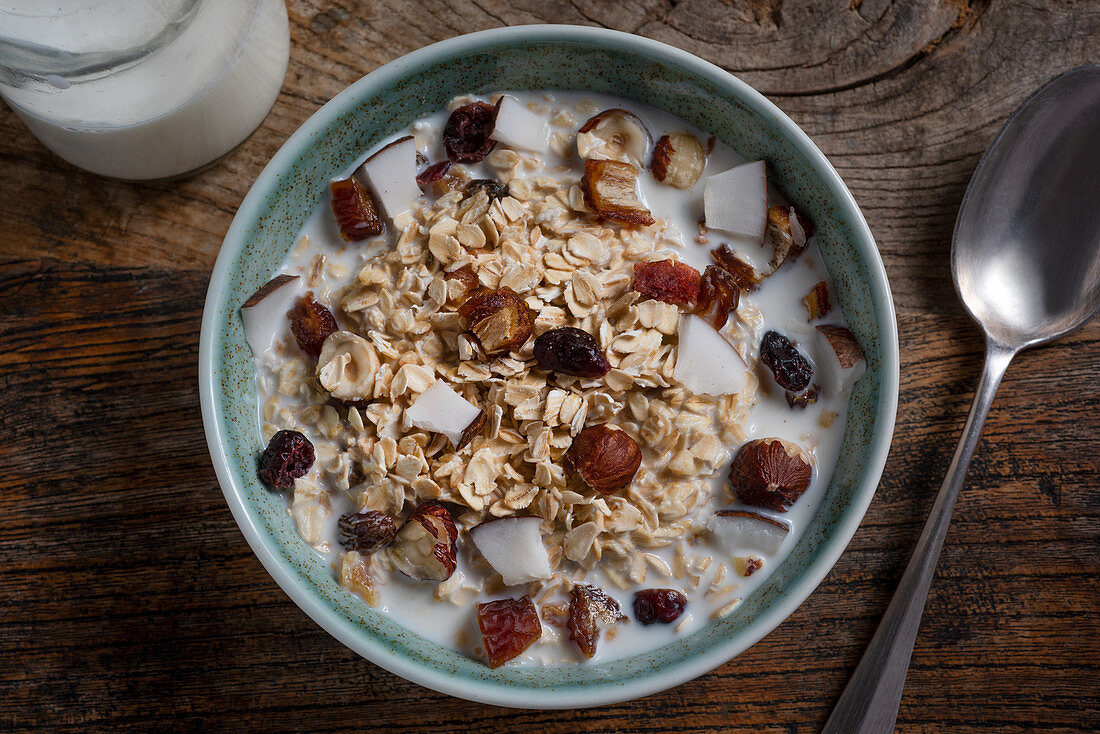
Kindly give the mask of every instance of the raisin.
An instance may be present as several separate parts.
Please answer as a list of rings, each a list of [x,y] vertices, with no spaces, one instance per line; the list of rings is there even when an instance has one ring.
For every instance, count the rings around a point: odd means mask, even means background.
[[[634,265],[634,282],[633,289],[641,294],[644,299],[654,299],[669,303],[690,307],[694,307],[699,300],[701,280],[699,272],[689,265],[669,260],[638,263]]]
[[[737,309],[740,296],[740,289],[737,283],[729,273],[715,265],[708,265],[704,271],[701,281],[699,300],[694,312],[709,322],[716,329],[720,329],[726,324],[729,314]]]
[[[301,432],[290,430],[281,430],[274,435],[260,457],[258,475],[261,481],[270,486],[280,489],[293,488],[296,479],[305,475],[311,467],[315,458],[314,446]]]
[[[450,114],[443,131],[443,143],[448,158],[453,162],[475,163],[484,159],[496,147],[496,142],[490,137],[495,126],[496,109],[491,105],[481,101],[468,104],[456,109]]]
[[[374,202],[370,195],[359,181],[353,178],[335,181],[330,184],[331,196],[331,206],[337,222],[341,238],[349,242],[358,241],[382,233],[383,225]]]
[[[774,331],[768,331],[763,338],[760,349],[761,360],[772,372],[778,385],[786,390],[798,393],[805,389],[813,377],[813,369],[808,360],[800,354],[787,337]]]
[[[479,277],[470,265],[466,265],[456,270],[444,274],[444,279],[448,281],[455,280],[459,281],[463,287],[463,292],[456,297],[463,298],[479,287],[480,283]],[[450,288],[448,288],[448,296],[450,296]]]
[[[687,603],[687,598],[681,592],[671,589],[644,589],[635,593],[633,601],[633,608],[636,619],[643,625],[648,625],[656,623],[668,624],[676,620],[683,612]]]
[[[584,330],[573,327],[560,327],[543,333],[534,341],[534,355],[541,366],[548,370],[574,376],[589,378],[603,377],[610,369],[610,365],[603,353],[596,338]]]
[[[756,273],[753,267],[739,259],[728,244],[724,244],[712,251],[712,257],[718,266],[730,274],[739,287],[748,292],[754,292],[763,278]]]
[[[287,315],[290,320],[290,327],[297,343],[303,352],[316,359],[320,354],[325,339],[331,334],[338,330],[335,318],[326,307],[314,301],[312,292],[308,292],[297,300]]]
[[[349,513],[340,517],[337,524],[341,535],[341,544],[349,550],[354,550],[369,554],[373,553],[379,550],[391,541],[396,533],[396,526],[392,517],[384,512],[376,511],[366,511],[359,513]]]
[[[524,596],[518,599],[503,599],[477,605],[477,620],[482,636],[490,668],[496,668],[519,655],[541,636],[542,629],[536,609],[529,597]]]
[[[473,179],[464,187],[464,198],[473,195],[479,189],[484,190],[490,201],[501,199],[509,195],[510,191],[508,185],[495,179]]]
[[[622,613],[619,604],[598,587],[589,585],[577,585],[572,588],[567,626],[571,638],[587,658],[592,658],[595,653],[600,631],[597,622],[601,621],[608,625],[627,619]]]

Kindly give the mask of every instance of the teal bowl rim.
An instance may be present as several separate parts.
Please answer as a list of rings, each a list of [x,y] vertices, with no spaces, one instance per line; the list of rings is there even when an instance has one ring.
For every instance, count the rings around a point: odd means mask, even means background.
[[[855,533],[873,497],[886,460],[894,428],[901,375],[896,318],[886,273],[871,233],[855,201],[833,167],[802,130],[766,98],[728,72],[689,53],[657,41],[601,28],[559,25],[533,25],[488,30],[452,38],[414,51],[377,69],[346,88],[308,118],[271,159],[244,198],[225,237],[210,280],[201,329],[199,359],[200,403],[209,450],[224,496],[242,533],[267,572],[305,613],[345,645],[386,670],[431,689],[473,701],[520,708],[570,708],[608,704],[642,697],[689,681],[729,661],[779,626],[812,592],[831,569]],[[705,80],[770,123],[824,181],[829,195],[851,228],[850,239],[869,275],[869,288],[881,357],[881,379],[869,446],[848,506],[793,584],[794,588],[765,607],[737,633],[677,664],[630,672],[629,661],[614,668],[627,674],[586,680],[582,685],[532,686],[521,677],[509,679],[507,667],[477,678],[460,676],[447,667],[398,653],[394,641],[369,634],[329,606],[299,576],[299,571],[274,551],[275,540],[260,527],[246,506],[247,491],[226,455],[227,423],[221,400],[218,357],[224,308],[235,260],[245,246],[249,228],[264,217],[264,207],[290,167],[311,144],[313,137],[350,109],[373,87],[385,87],[408,75],[454,57],[495,47],[535,41],[588,44],[644,56]]]

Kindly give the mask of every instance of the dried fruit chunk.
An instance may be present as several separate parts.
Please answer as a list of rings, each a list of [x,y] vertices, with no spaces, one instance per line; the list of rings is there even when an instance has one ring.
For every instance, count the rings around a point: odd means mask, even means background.
[[[804,452],[796,445],[778,438],[767,438],[750,441],[740,448],[731,465],[729,478],[735,494],[742,502],[754,506],[783,512],[800,497],[808,487],[812,476],[812,469]]]
[[[281,430],[272,437],[260,458],[258,472],[259,479],[266,484],[277,489],[289,489],[294,487],[295,480],[305,475],[311,467],[315,458],[314,446],[302,433],[292,430]]]
[[[826,281],[820,281],[812,287],[810,291],[800,300],[806,308],[808,313],[808,321],[813,321],[823,317],[831,311],[831,305],[829,297],[828,287]]]
[[[650,168],[655,178],[665,184],[682,189],[690,189],[702,175],[706,162],[706,154],[702,144],[695,136],[685,133],[672,133],[661,137],[656,146]]]
[[[577,645],[586,658],[592,658],[595,654],[600,631],[597,623],[613,624],[626,619],[617,601],[608,596],[602,589],[591,585],[575,585],[572,590],[567,627],[570,633],[570,637]]]
[[[453,162],[476,163],[488,156],[496,146],[496,141],[490,137],[494,129],[495,109],[492,105],[478,101],[460,107],[451,112],[443,131],[443,142],[447,157]]]
[[[668,624],[676,620],[682,613],[686,607],[687,599],[685,595],[679,591],[672,589],[644,589],[634,593],[633,605],[635,617],[642,625],[650,625],[655,623]]]
[[[368,569],[369,560],[356,551],[352,551],[344,554],[341,562],[339,576],[341,586],[350,591],[359,595],[371,606],[377,605],[379,598],[379,594]]]
[[[524,596],[518,599],[504,599],[477,605],[477,618],[490,668],[497,668],[522,653],[542,635],[542,629],[536,609],[529,597]]]
[[[632,481],[641,463],[641,452],[636,442],[624,431],[606,424],[598,424],[584,429],[575,436],[569,448],[562,457],[563,467],[568,477],[579,475],[588,486],[602,494],[609,494],[625,487]]]
[[[384,227],[373,200],[363,185],[353,178],[330,182],[331,205],[339,230],[341,238],[349,242],[359,241],[381,233]]]
[[[319,357],[324,343],[328,336],[338,330],[335,318],[327,308],[313,300],[313,292],[308,292],[295,302],[295,304],[287,313],[290,323],[291,332],[302,351],[314,358]]]
[[[729,273],[715,265],[707,265],[701,279],[699,297],[694,313],[705,319],[716,329],[720,329],[726,324],[729,314],[738,308],[741,288]]]
[[[428,501],[416,508],[395,536],[388,554],[395,567],[414,580],[421,581],[427,580],[442,581],[450,577],[456,567],[456,551],[457,529],[447,509],[440,502]]]
[[[459,189],[467,185],[468,176],[460,170],[452,170],[452,162],[448,160],[443,160],[429,166],[416,175],[416,182],[422,191],[438,197]]]
[[[775,331],[769,331],[764,334],[760,349],[760,359],[772,372],[778,385],[784,389],[794,392],[800,392],[808,386],[813,376],[813,368],[807,359],[802,356],[787,337]]]
[[[518,350],[533,334],[534,316],[524,300],[509,288],[494,289],[482,288],[470,295],[458,310],[487,354],[498,354]]]
[[[667,260],[635,263],[634,268],[634,280],[633,289],[641,294],[644,299],[652,299],[693,308],[699,299],[701,278],[699,272],[688,264]]]
[[[651,140],[651,135],[640,118],[633,113],[621,108],[613,108],[601,112],[591,118],[579,129],[577,137],[577,147],[579,156],[583,159],[613,160],[629,164],[636,168],[643,168]]]
[[[392,540],[396,533],[396,526],[392,517],[385,512],[369,510],[364,512],[345,514],[339,518],[337,524],[341,537],[341,543],[345,548],[367,554],[371,554],[379,550]]]
[[[507,184],[495,179],[473,179],[464,187],[464,198],[472,195],[479,190],[484,190],[490,201],[494,200],[498,200],[508,196],[510,192]]]
[[[789,407],[803,409],[815,403],[819,397],[817,390],[812,386],[800,392],[785,391],[785,395],[786,401]]]
[[[773,247],[773,254],[769,267],[773,273],[786,262],[794,259],[806,249],[808,236],[806,223],[795,211],[793,207],[773,206],[767,209],[767,224],[765,232],[765,241]]]
[[[601,217],[626,224],[648,225],[653,224],[654,220],[650,212],[638,198],[636,189],[638,170],[629,164],[610,160],[599,160],[587,159],[585,163],[585,172],[580,183],[586,205]]]
[[[610,370],[610,366],[595,337],[583,330],[573,327],[561,327],[545,332],[536,338],[534,345],[534,356],[542,367],[554,372],[587,378],[602,377]]]
[[[717,265],[728,273],[742,290],[753,292],[764,278],[756,272],[753,267],[737,257],[729,244],[724,244],[712,251],[712,257]]]

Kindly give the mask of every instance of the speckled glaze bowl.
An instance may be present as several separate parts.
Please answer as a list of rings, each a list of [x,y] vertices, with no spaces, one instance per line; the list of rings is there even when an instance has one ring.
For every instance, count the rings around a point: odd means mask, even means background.
[[[686,682],[728,661],[777,627],[818,585],[851,539],[871,500],[885,462],[895,419],[899,378],[899,359],[895,317],[885,272],[866,222],[835,170],[801,130],[765,98],[720,68],[676,48],[625,33],[570,26],[530,26],[479,32],[428,46],[382,67],[347,88],[305,122],[263,170],[240,207],[224,241],[209,286],[200,341],[200,395],[209,450],[227,502],[250,545],[273,578],[304,611],[339,640],[374,663],[423,686],[472,700],[522,708],[567,708],[605,704],[639,697]],[[731,615],[675,643],[647,653],[605,663],[543,668],[505,667],[496,669],[415,635],[345,591],[297,535],[283,498],[258,483],[255,464],[262,445],[256,403],[255,372],[237,309],[280,266],[308,214],[321,199],[329,180],[382,138],[439,109],[457,94],[530,89],[587,90],[630,98],[669,111],[713,134],[747,158],[767,160],[770,179],[816,222],[821,253],[836,284],[839,302],[868,359],[868,369],[853,395],[840,460],[822,506],[786,560]]]

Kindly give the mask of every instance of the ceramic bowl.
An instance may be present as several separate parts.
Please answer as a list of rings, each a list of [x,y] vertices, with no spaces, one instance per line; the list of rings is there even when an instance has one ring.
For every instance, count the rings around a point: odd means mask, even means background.
[[[818,585],[852,537],[871,500],[887,455],[897,407],[899,364],[895,317],[886,276],[871,234],[851,194],[821,152],[790,119],[758,93],[722,69],[671,46],[619,32],[570,26],[531,26],[485,31],[452,39],[415,51],[365,76],[321,108],[294,133],[263,170],[240,207],[222,245],[205,303],[200,349],[201,404],[209,450],[226,499],[246,539],[271,576],[305,612],[340,641],[374,663],[420,685],[472,700],[526,708],[580,707],[628,700],[681,684],[728,661],[778,626]],[[455,94],[528,89],[586,90],[634,99],[673,113],[716,136],[746,158],[767,160],[770,180],[815,221],[821,253],[838,289],[836,296],[868,359],[868,369],[853,395],[839,462],[823,502],[803,536],[763,585],[727,617],[679,641],[650,652],[608,662],[542,668],[505,666],[494,670],[462,654],[423,639],[342,589],[296,533],[282,497],[258,484],[255,465],[262,446],[256,405],[255,372],[237,309],[280,266],[308,214],[321,199],[330,179],[379,141],[426,114],[441,109]]]

